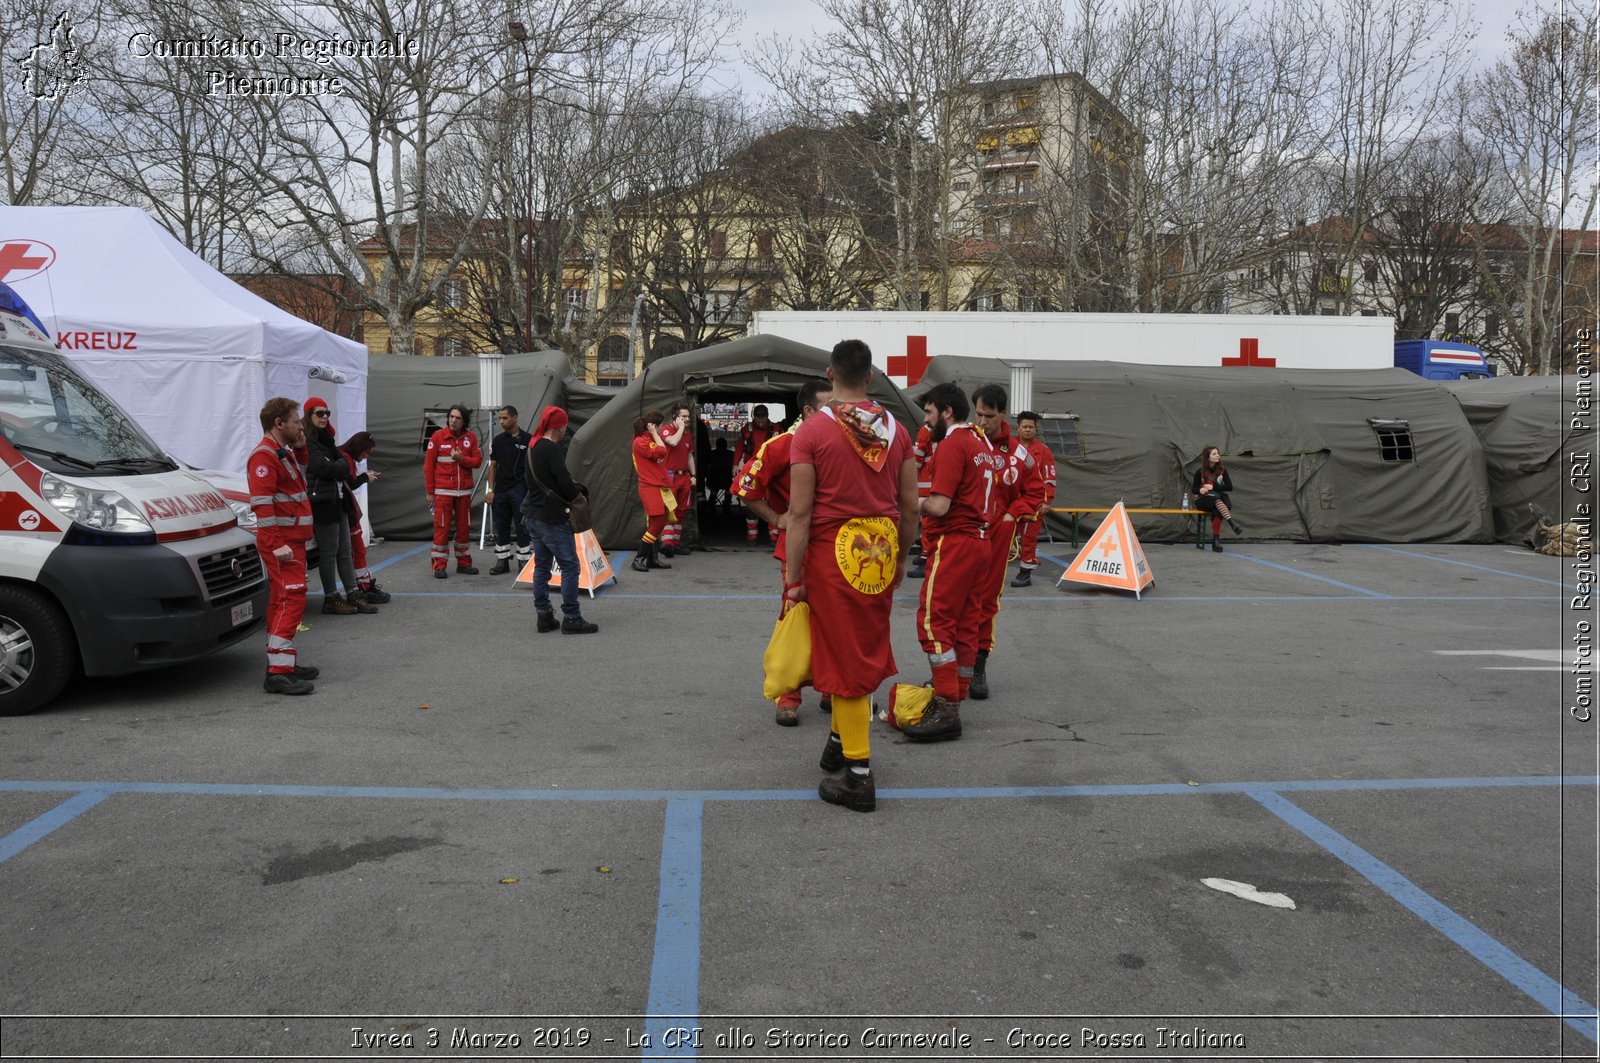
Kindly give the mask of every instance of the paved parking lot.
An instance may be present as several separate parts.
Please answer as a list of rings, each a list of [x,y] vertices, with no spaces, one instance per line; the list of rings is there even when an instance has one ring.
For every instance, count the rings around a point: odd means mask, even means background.
[[[668,572],[624,575],[584,610],[603,630],[590,638],[534,634],[528,592],[487,576],[428,579],[425,545],[389,542],[373,552],[395,601],[371,618],[309,614],[302,658],[325,672],[312,698],[277,698],[260,693],[261,647],[237,648],[195,667],[115,681],[79,682],[45,714],[0,721],[0,1056],[98,1058],[683,1057],[896,1058],[1593,1058],[1596,1050],[1596,730],[1569,717],[1571,634],[1561,560],[1503,546],[1330,546],[1244,543],[1219,556],[1183,545],[1146,548],[1157,582],[1144,596],[1058,589],[1045,580],[1005,598],[988,702],[967,705],[961,742],[917,747],[874,725],[879,811],[862,817],[816,800],[817,758],[828,725],[809,694],[799,729],[776,728],[759,694],[759,654],[776,613],[775,565],[759,551],[698,552]],[[905,679],[923,679],[909,593],[896,607],[895,647]],[[1204,885],[1209,877],[1289,896],[1293,909],[1271,907]]]

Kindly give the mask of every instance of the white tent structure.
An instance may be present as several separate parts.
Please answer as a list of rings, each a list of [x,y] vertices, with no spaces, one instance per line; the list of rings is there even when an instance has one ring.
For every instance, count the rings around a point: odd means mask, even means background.
[[[0,278],[26,300],[57,341],[58,349],[108,393],[168,452],[196,467],[238,470],[261,435],[258,412],[267,399],[281,394],[301,402],[315,394],[329,402],[341,440],[366,425],[367,348],[289,314],[249,292],[196,256],[142,210],[128,207],[0,207]]]

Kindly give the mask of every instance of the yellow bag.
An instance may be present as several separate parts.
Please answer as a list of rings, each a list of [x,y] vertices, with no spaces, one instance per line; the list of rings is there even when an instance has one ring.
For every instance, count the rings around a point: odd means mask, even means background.
[[[906,726],[918,723],[932,702],[934,692],[931,687],[901,683],[895,683],[891,689],[888,711],[882,716],[894,729],[902,729]]]
[[[798,690],[810,680],[812,651],[809,605],[802,601],[792,605],[777,622],[763,656],[764,679],[763,697],[775,702],[784,694]]]

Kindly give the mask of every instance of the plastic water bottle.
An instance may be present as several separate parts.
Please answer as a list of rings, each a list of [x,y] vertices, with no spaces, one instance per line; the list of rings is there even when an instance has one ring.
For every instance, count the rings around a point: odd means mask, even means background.
[[[1190,495],[1185,491],[1182,496],[1181,504],[1180,508],[1187,511],[1190,507]]]

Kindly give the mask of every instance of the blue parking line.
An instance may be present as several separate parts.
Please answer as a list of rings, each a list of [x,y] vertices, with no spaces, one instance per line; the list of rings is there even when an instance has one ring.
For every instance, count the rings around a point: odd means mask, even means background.
[[[1478,571],[1511,577],[1559,587],[1569,586],[1561,581],[1478,565],[1439,556],[1378,544],[1359,544],[1368,549],[1376,550],[1458,566]]]
[[[1599,1039],[1600,1016],[1594,1004],[1588,1003],[1390,867],[1278,793],[1264,789],[1246,791],[1249,796],[1362,875],[1366,879],[1568,1025],[1591,1041]]]
[[[1258,564],[1281,571],[1321,582],[1365,596],[1381,600],[1392,600],[1392,596],[1365,588],[1294,568],[1290,566],[1247,554],[1235,553],[1227,556],[1232,558]]]
[[[695,799],[672,799],[666,805],[660,867],[660,881],[655,943],[645,1017],[646,1049],[643,1059],[693,1058],[698,1054],[690,1032],[697,1024],[700,959],[703,802]]]
[[[379,787],[37,780],[0,780],[0,793],[81,793],[204,796],[556,802],[650,802],[777,801],[816,800],[815,788],[788,790],[551,790],[420,787]],[[1323,780],[1274,780],[1197,783],[1164,783],[1051,786],[880,789],[881,797],[914,799],[1133,796],[1169,796],[1187,794],[1245,794],[1255,792],[1321,792],[1511,788],[1600,785],[1600,775]]]
[[[94,807],[111,795],[112,790],[97,788],[81,789],[71,797],[19,828],[0,838],[0,862],[4,862],[51,833]]]

